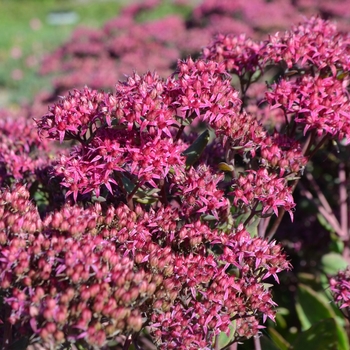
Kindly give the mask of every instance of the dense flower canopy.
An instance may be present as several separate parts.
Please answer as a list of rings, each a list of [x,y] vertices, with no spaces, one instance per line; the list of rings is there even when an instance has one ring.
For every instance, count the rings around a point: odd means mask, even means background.
[[[292,268],[281,246],[264,234],[271,218],[277,222],[287,211],[292,219],[295,206],[293,192],[309,160],[325,140],[349,138],[349,98],[348,94],[349,36],[340,33],[330,22],[314,17],[284,33],[269,36],[265,41],[256,41],[246,35],[218,34],[198,58],[178,59],[175,70],[164,77],[149,70],[142,74],[135,71],[116,84],[113,92],[97,91],[92,87],[76,88],[51,104],[47,113],[35,119],[38,135],[26,119],[21,133],[12,118],[1,122],[0,160],[0,296],[5,306],[0,312],[0,321],[9,324],[30,343],[56,348],[75,343],[94,349],[109,346],[112,342],[126,349],[145,335],[160,349],[211,349],[223,333],[232,343],[256,336],[267,319],[275,321],[276,307],[268,282],[279,282],[278,274]],[[108,23],[104,29],[109,55],[118,56],[121,50],[128,51],[130,63],[143,53],[137,50],[145,27],[154,40],[148,43],[150,52],[174,35],[183,24],[175,15],[167,31],[159,32],[159,22],[134,27],[136,42],[129,42],[125,32],[142,5],[134,5],[125,10],[124,22]],[[193,13],[193,20],[200,21],[200,14],[240,11],[256,24],[251,8],[242,1],[218,3],[207,1]],[[330,280],[335,301],[347,307],[347,271]],[[100,57],[101,50],[106,55],[101,33],[90,31],[88,37],[95,45],[90,45],[88,55]],[[270,128],[263,114],[275,115],[277,109],[282,117],[279,126]],[[74,55],[86,49],[82,42],[67,51]],[[175,48],[170,46],[165,55],[179,58]],[[88,58],[84,63],[88,67],[94,66]],[[266,73],[269,80],[267,84],[261,82]],[[209,23],[216,22],[213,14]]]

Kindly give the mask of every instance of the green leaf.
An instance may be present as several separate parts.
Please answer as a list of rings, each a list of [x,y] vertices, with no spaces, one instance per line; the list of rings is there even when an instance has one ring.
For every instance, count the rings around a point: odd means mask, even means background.
[[[334,319],[325,319],[318,322],[311,327],[307,330],[301,333],[290,348],[290,350],[303,350],[307,349],[311,350],[315,349],[320,350],[339,350],[338,344],[337,327]]]
[[[275,342],[271,340],[265,335],[264,335],[260,337],[260,340],[261,348],[265,350],[285,350],[285,348],[280,348]]]
[[[222,332],[217,335],[218,339],[219,350],[220,349],[222,349],[232,342],[234,339],[236,327],[236,321],[233,321],[229,326],[230,331],[228,336],[225,332]]]
[[[135,198],[137,202],[144,204],[151,204],[159,200],[157,193],[160,192],[160,189],[156,188],[154,188],[150,190],[144,190],[140,188],[139,188],[134,195],[134,199]]]
[[[296,304],[296,310],[303,330],[310,328],[313,324],[323,319],[335,317],[335,314],[330,305],[328,300],[324,295],[320,293],[315,291],[308,286],[301,284],[299,284],[297,293],[298,301]]]
[[[337,321],[336,323],[337,332],[338,338],[338,350],[349,350],[350,348],[349,339],[344,327],[342,327]]]
[[[193,165],[200,157],[208,143],[210,138],[209,130],[207,128],[193,143],[193,144],[186,149],[181,155],[186,156],[186,166],[189,167]]]
[[[102,196],[97,197],[93,195],[91,198],[92,202],[100,202],[98,203],[105,202],[106,200],[106,198]]]
[[[307,329],[316,323],[324,319],[332,318],[336,324],[335,330],[335,334],[338,340],[338,349],[345,350],[349,350],[349,343],[347,334],[344,329],[342,325],[342,321],[339,320],[339,316],[337,316],[330,303],[323,291],[321,292],[317,292],[305,285],[300,284],[298,288],[298,302],[296,305],[296,310],[303,329]]]
[[[313,273],[305,272],[299,272],[297,275],[298,280],[300,284],[306,284],[309,286],[315,287],[314,286],[314,285],[318,286],[317,280],[316,282],[315,280],[315,276]]]
[[[252,219],[250,221],[249,225],[245,226],[245,229],[250,233],[251,237],[257,237],[258,235],[258,225],[261,219],[258,215],[254,215]],[[247,212],[237,217],[235,221],[235,225],[237,228],[239,224],[245,222],[251,214],[251,212]]]
[[[287,329],[287,322],[284,316],[288,316],[290,313],[291,312],[287,309],[282,307],[278,307],[276,311],[276,315],[275,317],[276,323],[278,327],[279,328],[284,330]]]
[[[201,218],[205,221],[215,221],[218,219],[213,215],[208,214],[204,216]]]
[[[128,178],[123,174],[122,173],[121,178],[122,182],[125,190],[129,193],[131,193],[135,187],[135,184]]]
[[[270,336],[273,342],[277,345],[280,350],[288,350],[288,349],[290,346],[289,342],[285,339],[283,338],[281,334],[276,331],[276,329],[269,327],[268,330]],[[264,348],[265,350],[265,347]]]
[[[317,214],[317,218],[318,220],[321,225],[322,226],[329,232],[334,232],[334,229],[325,218],[322,214],[318,213]]]
[[[342,254],[342,253],[344,250],[344,243],[336,234],[331,232],[330,236],[331,240],[330,244],[329,245],[329,250],[333,252]]]
[[[255,215],[252,220],[251,220],[249,225],[244,228],[250,233],[250,234],[252,238],[257,237],[258,235],[258,226],[261,219],[259,216]]]
[[[323,270],[326,274],[330,275],[334,275],[340,270],[344,270],[347,266],[348,265],[344,258],[340,254],[332,252],[327,254],[326,254],[322,257],[321,261]]]

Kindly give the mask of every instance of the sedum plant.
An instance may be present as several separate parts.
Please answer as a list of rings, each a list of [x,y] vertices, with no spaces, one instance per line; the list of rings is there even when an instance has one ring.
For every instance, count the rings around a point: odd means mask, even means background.
[[[244,36],[219,35],[203,52],[199,59],[179,60],[175,72],[165,80],[155,73],[135,74],[116,84],[115,92],[109,93],[90,89],[74,90],[49,107],[48,113],[35,120],[42,145],[36,135],[23,137],[24,148],[16,142],[16,133],[10,127],[1,140],[3,150],[0,201],[0,295],[3,305],[0,315],[3,324],[1,336],[5,349],[22,337],[28,346],[51,348],[108,348],[118,346],[123,349],[155,347],[161,349],[214,349],[225,348],[251,337],[257,338],[267,319],[275,320],[276,308],[268,282],[279,282],[278,273],[292,268],[282,248],[272,238],[285,211],[292,219],[295,208],[293,192],[309,160],[326,141],[335,139],[345,143],[349,135],[349,99],[348,95],[349,37],[339,33],[334,25],[318,18],[312,18],[282,35],[276,35],[263,42],[254,42]],[[20,154],[26,165],[15,169],[10,161]],[[268,120],[269,114],[276,113],[271,129]],[[36,157],[41,151],[45,154],[40,163]],[[267,85],[260,80],[267,76],[270,80]]]

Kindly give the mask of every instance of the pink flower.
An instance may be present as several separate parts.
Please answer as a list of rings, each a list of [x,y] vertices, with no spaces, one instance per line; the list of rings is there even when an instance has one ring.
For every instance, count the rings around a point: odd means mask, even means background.
[[[223,62],[227,71],[242,77],[247,73],[251,75],[255,72],[262,69],[262,58],[259,54],[263,43],[257,43],[250,39],[244,34],[238,36],[229,34],[227,35],[217,35],[214,41],[210,45],[203,49],[203,56],[208,59],[218,62]]]
[[[288,211],[293,219],[292,209],[296,206],[295,205],[292,195],[291,188],[287,186],[287,180],[283,178],[279,178],[277,174],[270,174],[265,168],[260,168],[258,171],[250,170],[245,173],[240,175],[235,181],[233,187],[234,191],[229,194],[233,194],[233,202],[235,206],[248,206],[251,210],[255,210],[256,206],[260,203],[262,207],[261,214],[262,215],[273,212],[278,217],[278,208],[281,207]]]
[[[336,303],[340,308],[341,309],[346,308],[350,308],[350,270],[348,267],[347,269],[343,271],[339,271],[336,276],[330,278],[329,282],[330,284],[330,289],[333,295],[334,300]]]
[[[266,98],[272,108],[280,108],[284,111],[285,115],[294,117],[295,122],[304,126],[304,135],[310,130],[316,130],[319,136],[328,134],[332,137],[345,138],[349,141],[350,133],[350,101],[346,89],[348,85],[346,81],[342,81],[333,76],[326,77],[324,78],[317,74],[316,76],[306,75],[293,80],[287,80],[283,79],[271,86],[271,91],[266,93]]]
[[[218,188],[218,183],[223,180],[223,175],[214,174],[210,168],[205,166],[200,166],[196,169],[192,168],[188,171],[174,176],[170,189],[171,194],[180,202],[183,215],[188,216],[207,214],[211,214],[218,220],[227,216],[227,212],[229,205],[228,199],[224,197],[224,192]]]
[[[164,81],[156,73],[134,74],[117,84],[115,94],[99,94],[98,103],[87,114],[96,116],[81,126],[72,118],[72,130],[66,132],[78,141],[68,155],[61,155],[54,167],[53,178],[59,179],[67,197],[71,195],[78,204],[68,205],[69,200],[60,208],[46,214],[38,240],[30,241],[23,237],[29,255],[28,276],[22,271],[20,288],[30,283],[32,290],[26,297],[29,301],[18,311],[18,299],[10,290],[8,302],[12,309],[14,322],[27,322],[31,311],[31,327],[43,340],[54,343],[64,339],[68,329],[74,327],[66,341],[82,339],[91,345],[102,346],[116,334],[137,334],[146,323],[158,348],[193,349],[206,347],[220,331],[227,332],[232,321],[241,320],[234,336],[253,336],[260,330],[259,318],[274,320],[275,306],[270,291],[265,288],[263,280],[271,276],[278,282],[278,272],[291,268],[277,243],[251,237],[242,224],[237,228],[236,215],[248,211],[259,216],[277,215],[280,206],[291,213],[294,204],[287,177],[300,171],[304,163],[299,144],[287,138],[269,135],[254,115],[244,112],[237,91],[232,87],[224,64],[212,61],[187,59],[179,62],[176,73]],[[56,129],[47,125],[62,117],[61,106],[38,122],[39,128],[51,137],[62,138]],[[260,169],[246,171],[237,177],[233,165],[235,157],[259,159]],[[231,163],[232,173],[227,176],[221,172],[217,159],[211,160],[212,167],[208,165],[209,149],[216,149],[216,154]],[[10,272],[15,256],[5,250],[2,260],[6,266],[6,284],[15,277]],[[83,97],[82,106],[90,106],[88,95],[96,102],[96,93],[85,90],[74,94]],[[50,281],[41,287],[50,297],[40,302],[41,289],[37,290],[37,280]],[[203,145],[197,127],[206,123]],[[233,205],[228,196],[233,182]],[[194,155],[194,163],[188,164],[189,154]],[[27,309],[30,301],[37,308]],[[36,316],[45,313],[44,321]],[[61,290],[70,290],[70,294],[62,294]],[[58,306],[63,303],[66,307],[61,310]],[[234,215],[229,209],[236,206]],[[34,300],[30,299],[34,293],[38,294]],[[48,290],[53,285],[57,290]]]
[[[262,50],[261,55],[265,57],[265,62],[272,61],[276,62],[285,61],[289,69],[309,69],[313,66],[320,70],[329,69],[334,77],[338,71],[347,71],[349,68],[349,35],[345,35],[337,31],[336,25],[316,17],[312,18],[296,26],[293,26],[292,30],[288,31],[281,35],[278,33],[270,37],[265,46]]]
[[[105,106],[105,102],[108,98],[106,94],[91,90],[86,87],[83,91],[75,90],[69,93],[69,96],[61,99],[61,101],[49,108],[49,113],[43,116],[41,120],[37,121],[38,127],[41,134],[51,139],[58,140],[62,143],[64,139],[75,139],[80,141],[87,140],[96,129],[96,122],[105,122],[106,118],[108,123],[108,110]]]
[[[48,163],[48,157],[46,153],[49,149],[47,142],[41,142],[35,130],[33,121],[18,115],[12,115],[12,113],[6,111],[2,111],[0,117],[0,185],[3,185],[12,179],[32,182],[35,171]]]
[[[269,291],[265,289],[262,280],[271,274],[277,279],[276,274],[289,267],[281,248],[273,242],[269,243],[259,238],[253,239],[242,227],[226,232],[213,228],[200,220],[189,222],[179,209],[172,206],[153,208],[147,212],[139,206],[133,211],[122,204],[117,207],[110,205],[103,210],[100,204],[85,208],[67,205],[51,213],[42,221],[33,205],[28,202],[29,192],[22,186],[17,186],[15,191],[0,192],[0,208],[3,212],[1,224],[0,244],[1,290],[6,292],[5,302],[11,310],[10,322],[22,324],[23,330],[37,334],[43,344],[57,345],[64,341],[78,341],[81,337],[91,346],[104,346],[113,333],[136,333],[147,323],[156,342],[162,348],[179,346],[184,349],[206,346],[219,331],[227,331],[230,321],[252,315],[256,323],[259,315],[274,319],[274,304]],[[185,344],[181,337],[183,325],[187,325]],[[247,336],[255,335],[260,326],[255,326]],[[22,225],[15,229],[13,224],[20,219]],[[245,332],[242,321],[242,328],[237,328],[237,334]],[[230,269],[239,269],[239,274],[232,274]]]

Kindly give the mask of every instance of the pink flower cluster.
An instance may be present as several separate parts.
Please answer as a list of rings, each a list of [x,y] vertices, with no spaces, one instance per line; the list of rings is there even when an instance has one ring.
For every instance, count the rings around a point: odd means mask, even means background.
[[[31,121],[23,117],[16,116],[12,113],[8,111],[1,111],[0,122],[0,186],[10,183],[14,180],[25,180],[29,182],[33,181],[33,173],[47,162],[47,157],[45,153],[48,150],[46,141],[40,140],[35,129],[34,129]]]
[[[278,273],[291,268],[280,246],[247,232],[252,219],[267,218],[285,211],[292,215],[295,205],[292,195],[296,178],[301,176],[318,136],[349,137],[349,106],[346,74],[348,55],[340,57],[337,44],[344,48],[347,37],[340,35],[329,22],[314,18],[286,33],[284,40],[276,36],[261,44],[243,36],[219,35],[199,59],[178,60],[176,71],[165,80],[155,73],[133,74],[117,84],[114,93],[101,92],[88,88],[74,90],[51,106],[48,113],[35,121],[42,140],[69,141],[71,148],[61,153],[53,163],[44,157],[45,170],[40,172],[37,166],[28,168],[33,179],[29,181],[19,172],[12,171],[14,179],[24,179],[23,183],[10,181],[8,189],[2,186],[0,194],[0,295],[6,305],[6,312],[0,313],[0,322],[10,322],[14,330],[47,347],[73,342],[83,342],[92,348],[106,346],[111,340],[126,348],[133,342],[137,349],[141,330],[145,330],[160,349],[195,349],[212,347],[219,332],[229,333],[233,321],[236,325],[233,342],[256,335],[267,318],[274,320],[276,305],[264,281],[270,277],[279,283]],[[268,64],[280,68],[281,77],[273,77],[263,103],[268,107],[281,109],[285,120],[279,131],[269,132],[261,122],[262,107],[244,109],[258,102],[249,91],[256,83],[256,77],[266,73]],[[40,147],[38,139],[24,133],[22,144],[8,143],[9,126],[0,145],[5,149],[3,164],[9,169],[11,147],[16,146],[13,157]],[[330,284],[338,302],[344,298],[342,281],[336,279]],[[240,76],[242,100],[232,86],[230,73]],[[89,49],[92,56],[98,54],[100,36],[90,32],[90,38],[97,43]],[[296,137],[304,140],[298,125],[304,125],[304,134],[314,133],[304,148]],[[309,32],[310,46],[304,45]],[[57,202],[59,192],[65,198]],[[158,36],[173,35],[165,32]],[[127,49],[128,42],[121,40]]]
[[[270,38],[262,52],[265,62],[283,62],[287,65],[286,76],[271,85],[270,90],[266,94],[266,100],[272,108],[281,108],[287,121],[296,123],[303,126],[305,135],[309,130],[314,130],[318,136],[328,135],[329,137],[349,140],[350,100],[347,92],[349,80],[346,72],[349,70],[350,54],[349,48],[350,36],[339,32],[334,24],[314,17],[309,20],[296,26],[281,37],[277,35]]]
[[[43,137],[59,140],[61,144],[63,140],[76,139],[82,142],[87,140],[87,135],[91,136],[91,135],[96,129],[96,124],[99,123],[104,122],[107,117],[108,120],[109,112],[107,109],[108,103],[108,95],[85,88],[82,92],[77,90],[69,93],[69,96],[55,105],[49,108],[49,113],[42,118],[39,123],[40,131]]]
[[[1,251],[0,255],[1,275],[1,288],[5,293],[5,302],[10,306],[11,312],[9,322],[13,324],[22,324],[24,333],[29,329],[47,344],[59,344],[67,340],[73,340],[83,336],[90,344],[103,345],[110,334],[117,334],[124,330],[139,331],[142,325],[142,319],[139,311],[131,305],[142,292],[143,297],[154,292],[155,288],[146,283],[145,272],[135,272],[133,261],[116,253],[115,243],[103,239],[96,230],[97,221],[103,219],[97,206],[84,210],[78,207],[65,207],[49,216],[42,222],[35,207],[28,201],[29,193],[23,186],[16,186],[13,192],[5,191],[1,193]]]
[[[200,167],[183,172],[186,159],[183,152],[190,146],[182,136],[186,124],[204,122],[215,131],[216,136],[222,143],[220,148],[231,147],[226,160],[231,160],[235,153],[242,154],[249,152],[254,157],[261,148],[262,164],[265,169],[278,173],[280,177],[298,173],[306,162],[296,144],[294,153],[277,139],[270,137],[256,119],[241,111],[241,101],[232,87],[222,64],[203,60],[194,61],[189,59],[185,61],[179,61],[176,75],[164,80],[153,74],[148,73],[143,76],[133,75],[124,83],[118,83],[115,95],[99,93],[86,88],[82,91],[76,91],[50,108],[50,112],[37,122],[41,134],[60,141],[66,138],[79,141],[68,156],[62,155],[55,166],[55,173],[62,177],[61,185],[67,188],[66,196],[72,194],[75,202],[79,195],[91,194],[100,198],[101,189],[106,188],[111,195],[122,194],[128,201],[133,195],[140,196],[139,200],[161,200],[164,204],[169,200],[160,194],[166,182],[170,184],[169,188],[177,199],[187,204],[182,208],[187,214],[202,213],[209,213],[219,219],[218,210],[225,218],[229,202],[223,196],[223,192],[216,189],[222,178],[214,175],[210,169]],[[290,210],[294,204],[290,194],[284,193],[288,198],[285,203],[281,198],[272,207],[285,206]],[[281,179],[278,183],[285,184],[285,180]],[[210,185],[215,177],[212,190]],[[272,146],[274,152],[268,152]]]
[[[244,106],[258,117],[266,112],[262,109],[257,109],[256,105],[267,103],[271,110],[279,108],[285,119],[285,123],[290,125],[294,122],[303,128],[304,135],[309,131],[315,131],[318,137],[327,135],[332,138],[349,139],[349,131],[350,105],[348,93],[349,79],[347,73],[349,69],[350,55],[350,35],[339,32],[335,24],[317,17],[313,17],[286,31],[283,36],[279,33],[262,42],[255,42],[251,39],[244,36],[220,35],[203,51],[203,57],[222,63],[229,72],[238,76]],[[264,74],[268,74],[273,65],[281,71],[279,78],[274,77],[267,90],[262,85],[259,91],[259,84],[257,93],[250,94],[250,87]],[[289,136],[293,136],[291,132],[295,133],[299,129],[289,130]]]
[[[291,189],[288,187],[284,178],[280,178],[275,174],[271,176],[266,169],[262,168],[257,171],[251,170],[247,174],[239,176],[234,185],[234,190],[232,193],[234,196],[234,206],[246,206],[253,210],[261,202],[263,207],[261,214],[263,215],[271,210],[278,216],[278,207],[281,206],[285,208],[292,216],[291,210],[295,207],[295,203],[291,194]]]
[[[201,215],[204,213],[214,216],[217,220],[227,217],[230,204],[228,199],[224,196],[224,191],[219,189],[218,185],[223,179],[223,175],[214,174],[210,167],[203,165],[196,169],[192,168],[186,173],[182,173],[177,176],[174,176],[174,181],[169,190],[170,194],[175,196],[180,199],[182,213],[186,216],[192,216]]]
[[[169,207],[154,208],[148,214],[139,206],[132,211],[122,204],[117,207],[109,206],[104,209],[98,204],[86,208],[65,206],[48,215],[42,222],[35,207],[28,200],[29,194],[24,186],[17,186],[10,191],[2,191],[1,196],[1,227],[0,242],[1,290],[10,309],[9,321],[15,326],[20,324],[23,334],[33,333],[47,346],[84,338],[87,343],[96,346],[105,345],[108,340],[127,333],[136,333],[147,324],[156,343],[163,349],[195,349],[206,346],[220,330],[226,332],[232,320],[241,320],[236,335],[249,337],[257,333],[259,317],[274,319],[274,304],[269,290],[264,287],[263,280],[272,275],[278,282],[277,273],[290,267],[279,245],[258,238],[252,239],[242,226],[227,233],[212,228],[198,220],[192,223],[187,223],[179,208]],[[245,328],[246,323],[257,322],[254,328]]]
[[[232,204],[240,212],[252,211],[257,216],[271,216],[280,207],[289,211],[295,206],[285,176],[301,171],[287,162],[279,163],[272,159],[269,150],[274,146],[280,161],[292,150],[301,151],[293,143],[268,134],[255,118],[242,111],[242,103],[232,86],[224,65],[213,60],[179,61],[176,72],[166,80],[150,73],[140,76],[135,73],[124,82],[119,82],[113,94],[94,91],[88,88],[74,91],[49,108],[49,112],[36,121],[41,137],[61,142],[72,139],[76,144],[57,158],[47,180],[44,173],[37,173],[41,187],[36,201],[44,204],[39,213],[25,185],[16,184],[0,193],[0,257],[1,279],[0,292],[8,308],[8,316],[2,316],[24,335],[33,335],[32,342],[51,346],[83,340],[92,347],[104,346],[112,339],[120,344],[138,341],[138,332],[146,327],[155,344],[161,349],[197,349],[209,346],[220,332],[229,332],[232,321],[237,323],[234,339],[255,336],[261,327],[260,320],[274,319],[276,305],[263,281],[271,276],[278,282],[277,274],[290,267],[280,247],[274,242],[252,237],[230,212]],[[205,162],[211,143],[229,164],[234,158],[245,156],[260,159],[261,167],[256,173],[249,169],[240,174],[224,175],[217,166],[221,159],[213,159],[210,166]],[[66,198],[65,202],[56,201],[58,181]],[[244,187],[246,199],[252,191],[254,199],[242,200],[237,185]],[[243,129],[238,126],[242,119],[248,120]],[[233,182],[236,193],[229,194]],[[200,132],[201,124],[206,126],[206,132]]]
[[[293,27],[282,36],[278,33],[270,37],[263,53],[265,61],[271,60],[275,62],[284,61],[289,69],[294,69],[307,70],[314,66],[319,70],[329,69],[334,77],[338,70],[345,71],[349,70],[349,61],[348,56],[350,52],[349,45],[350,36],[338,31],[336,25],[317,17],[312,17],[311,19]]]
[[[339,309],[346,309],[346,307],[349,311],[350,305],[350,270],[348,267],[347,269],[343,271],[339,271],[336,276],[330,278],[329,282],[330,284],[330,289],[333,295],[334,300],[336,304],[341,308]]]
[[[266,99],[273,108],[281,108],[284,112],[287,118],[294,117],[295,122],[304,126],[304,135],[310,130],[315,130],[319,137],[325,134],[341,139],[345,138],[349,141],[350,131],[350,100],[347,94],[348,81],[341,81],[337,78],[332,76],[328,77],[306,75],[295,80],[287,80],[283,79],[271,86],[272,91],[266,93]]]
[[[210,45],[203,49],[203,57],[219,62],[224,62],[226,70],[229,72],[237,75],[243,77],[245,73],[252,75],[257,71],[262,69],[260,68],[261,62],[260,52],[262,44],[247,37],[245,33],[238,36],[231,34],[224,35],[222,34],[218,34]]]

